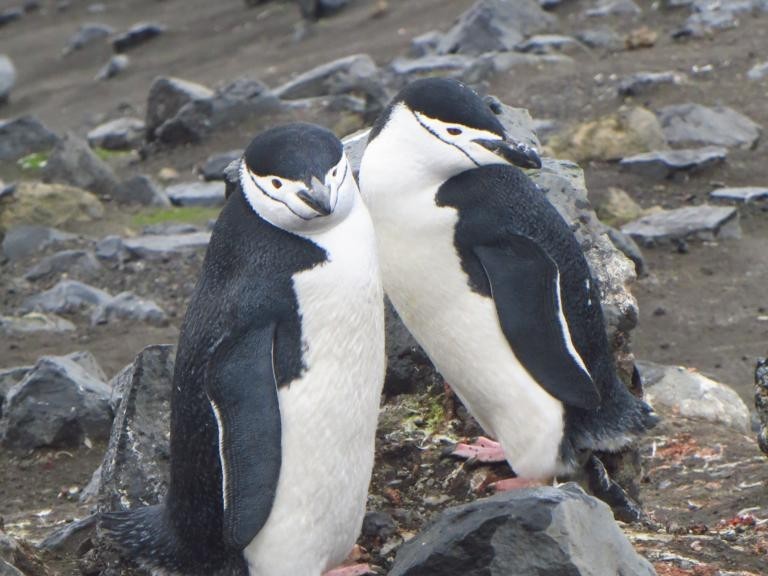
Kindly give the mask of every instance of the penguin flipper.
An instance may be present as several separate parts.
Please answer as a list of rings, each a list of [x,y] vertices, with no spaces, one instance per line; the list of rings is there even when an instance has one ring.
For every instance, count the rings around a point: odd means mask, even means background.
[[[475,246],[473,250],[484,270],[488,280],[502,330],[512,350],[527,371],[551,395],[568,405],[586,409],[596,408],[600,403],[600,394],[580,356],[572,344],[569,329],[563,312],[560,294],[559,271],[555,261],[533,240],[525,236],[510,234],[493,246]]]
[[[274,323],[267,326],[250,330],[245,333],[225,336],[214,349],[206,373],[205,389],[215,414],[219,433],[219,452],[222,471],[223,519],[223,537],[227,544],[238,549],[244,549],[262,528],[272,509],[281,466],[281,423],[276,382],[273,367],[273,344],[276,327]]]

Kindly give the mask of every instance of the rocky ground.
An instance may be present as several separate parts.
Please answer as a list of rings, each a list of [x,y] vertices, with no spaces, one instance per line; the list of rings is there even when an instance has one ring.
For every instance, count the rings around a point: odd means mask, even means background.
[[[621,525],[631,542],[661,575],[762,574],[768,561],[768,464],[754,441],[753,375],[756,359],[768,351],[768,239],[766,143],[761,128],[768,125],[768,5],[764,1],[550,2],[546,14],[525,1],[513,24],[496,14],[494,33],[476,34],[466,19],[450,29],[473,0],[353,0],[339,12],[314,22],[304,20],[294,2],[271,1],[249,9],[240,1],[167,0],[6,2],[0,8],[0,105],[0,115],[10,120],[29,114],[38,120],[0,122],[0,231],[5,234],[0,272],[0,428],[25,428],[14,419],[11,387],[21,381],[40,357],[88,350],[95,359],[64,360],[65,373],[90,384],[89,425],[42,430],[36,439],[7,433],[0,451],[0,512],[7,534],[38,544],[56,528],[88,515],[95,503],[80,501],[83,490],[104,456],[110,420],[119,403],[108,382],[148,344],[173,343],[201,264],[209,224],[224,199],[220,171],[257,130],[284,120],[301,119],[326,124],[342,136],[368,125],[388,97],[407,79],[432,72],[458,76],[511,105],[529,109],[545,155],[578,161],[584,170],[591,204],[642,273],[631,289],[640,307],[630,346],[639,368],[664,421],[639,447],[643,468],[639,491],[649,517],[644,524]],[[364,557],[387,572],[402,542],[413,539],[435,513],[486,494],[488,485],[508,469],[459,463],[442,456],[447,444],[479,432],[462,408],[444,397],[442,385],[416,353],[395,357],[411,366],[406,378],[390,378],[382,412],[377,460],[363,537]],[[15,566],[27,574],[95,574],[101,571],[89,555],[89,530],[41,553],[46,569],[29,561],[22,544]],[[750,203],[709,197],[712,190],[754,186]],[[617,331],[624,338],[633,327],[633,307],[623,307]],[[298,75],[334,60],[365,53],[304,77]],[[195,187],[203,172],[213,179],[208,187]],[[95,79],[109,61],[113,77]],[[618,343],[620,358],[631,361],[624,341]],[[235,154],[206,164],[211,155],[231,151]],[[123,34],[139,22],[151,24],[131,35]],[[130,119],[93,132],[106,121]],[[627,235],[641,245],[627,247]],[[730,384],[734,395],[714,381]]]

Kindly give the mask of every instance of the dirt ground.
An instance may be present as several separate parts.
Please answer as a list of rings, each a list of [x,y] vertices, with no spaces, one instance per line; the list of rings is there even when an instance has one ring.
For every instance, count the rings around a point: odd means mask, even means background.
[[[389,0],[385,14],[375,17],[375,0],[356,0],[348,10],[315,26],[297,43],[298,10],[289,2],[277,1],[246,11],[241,0],[106,0],[103,14],[89,14],[88,2],[73,0],[69,9],[56,14],[53,0],[41,2],[46,10],[0,29],[0,49],[14,60],[19,76],[11,102],[0,110],[4,118],[32,112],[54,130],[84,133],[99,122],[126,112],[141,117],[152,78],[168,74],[214,86],[248,74],[275,86],[296,73],[341,56],[367,51],[381,66],[406,51],[411,38],[433,28],[445,29],[473,0]],[[722,571],[762,574],[768,572],[768,465],[750,437],[666,414],[665,422],[641,446],[646,471],[642,495],[654,524],[626,529],[638,549],[655,563],[659,574],[710,576]],[[768,203],[741,208],[742,239],[690,244],[685,254],[670,246],[644,250],[649,272],[632,289],[640,304],[640,324],[633,334],[633,349],[639,359],[693,367],[734,387],[750,406],[755,358],[768,353]],[[557,10],[560,34],[607,25],[623,34],[644,24],[660,34],[654,47],[611,54],[592,50],[574,53],[576,65],[525,70],[492,78],[487,89],[509,104],[529,108],[534,117],[569,124],[613,112],[622,104],[615,91],[618,78],[631,72],[674,70],[688,74],[687,84],[662,87],[630,103],[656,108],[682,102],[729,105],[768,128],[768,82],[747,82],[746,71],[768,55],[768,18],[743,18],[738,28],[701,39],[673,42],[669,33],[685,20],[686,11],[658,11],[645,1],[641,20],[586,22],[580,15],[590,2],[573,0]],[[473,432],[465,420],[435,419],[438,392],[422,398],[389,398],[384,408],[370,508],[390,513],[398,523],[395,535],[363,540],[374,564],[388,568],[394,546],[417,531],[427,518],[442,507],[476,497],[476,488],[507,472],[504,468],[475,468],[440,457],[447,441]],[[85,316],[72,316],[79,329],[70,335],[39,335],[0,340],[0,368],[31,364],[41,355],[90,350],[110,377],[148,344],[173,342],[202,259],[200,254],[158,263],[133,263],[123,270],[105,270],[94,284],[113,293],[128,289],[157,301],[170,315],[169,325],[157,327],[131,323],[90,327]],[[100,461],[103,445],[69,451],[46,450],[17,456],[0,450],[0,513],[7,532],[39,541],[54,526],[88,513],[76,496]],[[754,150],[733,150],[724,166],[686,178],[651,183],[620,171],[615,164],[596,162],[584,165],[590,194],[597,203],[609,186],[619,185],[644,207],[701,204],[716,185],[768,185],[768,143],[764,137]],[[121,31],[138,21],[158,21],[170,27],[167,33],[130,53],[132,64],[126,73],[108,82],[93,82],[93,76],[110,55],[107,45],[59,56],[80,23],[99,20]],[[155,172],[169,165],[186,177],[210,153],[243,147],[262,124],[256,120],[211,137],[202,144],[169,151],[118,169],[119,173]],[[0,264],[0,313],[11,313],[31,289],[16,280],[35,260]],[[93,237],[134,227],[132,216],[110,205],[105,221],[73,230]],[[47,558],[61,574],[78,574],[71,553]],[[695,76],[693,68],[712,64],[713,72]],[[34,285],[35,291],[55,284],[54,279]],[[0,0],[0,9],[18,2]]]

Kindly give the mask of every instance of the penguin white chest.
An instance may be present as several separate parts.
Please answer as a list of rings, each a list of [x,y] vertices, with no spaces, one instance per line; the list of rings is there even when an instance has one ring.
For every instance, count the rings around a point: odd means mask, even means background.
[[[303,358],[306,368],[302,376],[278,391],[282,425],[282,463],[276,496],[268,521],[245,551],[251,576],[316,576],[340,563],[352,548],[361,527],[373,463],[375,434],[385,363],[382,295],[372,227],[365,209],[360,204],[345,221],[324,235],[321,245],[328,252],[329,262],[294,276],[294,288],[298,299],[303,333]]]
[[[512,467],[519,476],[527,478],[543,478],[555,475],[564,426],[562,404],[538,385],[514,354],[501,329],[493,300],[472,290],[454,243],[455,226],[459,216],[454,208],[436,206],[434,194],[421,191],[402,202],[387,203],[373,212],[377,233],[385,289],[402,319],[442,374],[484,429],[499,440]]]

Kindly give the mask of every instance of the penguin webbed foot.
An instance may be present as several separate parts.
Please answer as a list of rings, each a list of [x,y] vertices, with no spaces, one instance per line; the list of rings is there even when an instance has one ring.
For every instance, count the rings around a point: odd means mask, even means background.
[[[376,574],[378,573],[372,569],[369,564],[365,563],[356,564],[339,567],[324,573],[323,576],[360,576]]]
[[[500,443],[485,437],[481,436],[471,443],[459,443],[449,450],[448,455],[455,458],[464,459],[471,463],[495,463],[506,462],[506,458]]]
[[[526,479],[518,477],[514,477],[497,481],[490,484],[489,487],[493,492],[498,493],[528,488],[534,488],[547,485],[547,483],[542,480]]]

